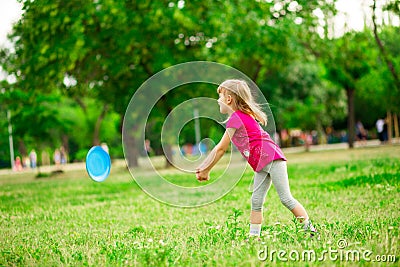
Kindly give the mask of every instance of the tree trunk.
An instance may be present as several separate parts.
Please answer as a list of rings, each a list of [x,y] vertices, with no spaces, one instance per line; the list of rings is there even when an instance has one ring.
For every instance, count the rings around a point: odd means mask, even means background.
[[[260,73],[262,66],[262,64],[258,62],[257,65],[255,73],[252,78],[253,81],[256,82]]]
[[[396,141],[397,143],[399,140],[399,125],[398,118],[397,114],[394,114],[394,130]]]
[[[21,139],[19,139],[18,142],[18,149],[19,153],[23,156],[21,157],[26,157],[28,154],[24,141]],[[21,159],[22,161],[22,158]]]
[[[97,119],[94,129],[93,138],[93,145],[97,146],[100,145],[100,132],[101,124],[105,117],[108,109],[108,104],[105,104],[98,118]]]
[[[163,145],[163,152],[165,159],[165,168],[168,168],[173,166],[173,159],[172,146],[173,142],[171,142],[170,138],[166,138],[168,139],[163,141],[165,142]],[[170,122],[169,125],[166,125],[164,131],[168,131],[167,132],[169,136],[173,136],[173,134],[171,131],[170,127],[168,127],[172,124]],[[174,109],[165,102],[167,113],[167,117],[172,111]],[[170,119],[171,121],[174,119],[173,116],[170,115]]]
[[[392,115],[390,111],[388,111],[387,114],[387,120],[388,126],[387,124],[388,134],[388,143],[391,143],[392,141],[392,133],[393,129],[392,124],[393,120],[392,119]]]
[[[165,168],[168,168],[173,166],[173,159],[172,146],[169,144],[168,144],[164,146],[164,155],[166,160],[165,163]]]
[[[123,141],[126,148],[130,148],[128,149],[124,149],[125,153],[126,160],[128,164],[128,167],[138,167],[139,164],[138,163],[139,151],[137,146],[137,142],[136,138],[133,137],[132,134],[128,134],[127,131],[124,135],[124,137]]]
[[[121,117],[120,124],[120,130],[122,133],[122,139],[125,158],[126,161],[128,165],[128,167],[137,167],[139,166],[138,161],[139,155],[139,151],[137,145],[137,141],[135,137],[133,135],[134,132],[138,130],[137,127],[133,126],[124,125],[124,113]]]
[[[354,89],[346,88],[348,107],[348,140],[349,148],[353,148],[354,147],[355,135],[355,122],[354,103]]]
[[[69,145],[69,139],[68,135],[64,134],[62,137],[62,146],[63,146],[65,151],[66,157],[67,162],[69,162],[69,154],[70,150]]]

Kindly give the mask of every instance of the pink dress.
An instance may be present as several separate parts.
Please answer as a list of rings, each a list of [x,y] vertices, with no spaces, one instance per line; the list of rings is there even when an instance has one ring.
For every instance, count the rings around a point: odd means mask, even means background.
[[[276,145],[267,132],[263,130],[256,120],[251,116],[239,110],[236,110],[227,121],[226,128],[235,128],[236,130],[232,138],[232,141],[244,158],[246,158],[248,162],[255,172],[259,172],[269,163],[275,160],[286,160],[286,159],[281,149]]]

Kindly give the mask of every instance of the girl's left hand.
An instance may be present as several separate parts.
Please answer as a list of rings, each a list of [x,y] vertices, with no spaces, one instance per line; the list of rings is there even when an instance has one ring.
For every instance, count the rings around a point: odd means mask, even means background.
[[[207,181],[211,178],[209,176],[209,172],[205,170],[196,169],[196,176],[197,180],[201,182],[202,181]]]

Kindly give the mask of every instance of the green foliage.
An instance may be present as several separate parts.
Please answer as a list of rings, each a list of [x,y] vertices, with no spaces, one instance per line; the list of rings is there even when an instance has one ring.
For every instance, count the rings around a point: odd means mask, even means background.
[[[373,54],[374,61],[371,64],[371,71],[365,76],[358,81],[357,86],[360,91],[358,95],[359,95],[360,100],[366,103],[381,116],[386,113],[387,110],[391,110],[397,112],[399,111],[400,104],[399,99],[399,93],[396,89],[394,80],[381,56],[378,53],[377,49],[369,49],[369,53]],[[381,31],[380,35],[385,44],[386,49],[390,52],[389,56],[391,61],[394,65],[395,69],[400,69],[400,58],[399,54],[400,52],[398,43],[400,42],[400,38],[398,32],[398,27],[386,27]],[[384,101],[384,105],[382,105],[382,101]]]
[[[392,12],[398,15],[400,15],[400,1],[398,0],[391,0],[389,1],[388,1],[384,7],[384,9]]]
[[[281,86],[277,103],[280,103],[276,108],[277,120],[278,128],[300,128],[306,130],[312,130],[331,125],[333,120],[342,119],[346,115],[345,96],[342,89],[323,79],[324,74],[321,66],[309,63],[293,62],[282,75],[285,79],[286,83]]]
[[[7,115],[6,111],[0,109],[0,128],[3,129],[8,129],[6,130],[0,131],[0,168],[11,167],[10,157],[9,152],[9,139],[8,126]]]
[[[366,75],[370,69],[370,62],[376,58],[369,54],[375,50],[369,49],[372,43],[371,36],[368,32],[358,33],[348,32],[341,38],[334,40],[331,49],[326,67],[327,69],[327,74],[331,81],[337,83],[341,88],[348,89],[356,89],[356,82]]]
[[[350,32],[337,39],[331,39],[331,20],[336,13],[335,1],[246,1],[242,0],[228,1],[125,1],[109,0],[64,2],[45,0],[22,0],[24,12],[22,19],[15,24],[9,39],[15,46],[11,49],[3,48],[0,52],[0,64],[12,82],[2,81],[0,88],[1,113],[11,108],[16,138],[28,147],[37,144],[47,149],[59,146],[62,139],[68,143],[72,158],[81,160],[85,150],[92,145],[102,141],[108,142],[112,157],[122,157],[121,138],[121,125],[126,108],[136,89],[147,79],[159,71],[174,64],[195,60],[208,60],[227,64],[241,70],[257,83],[274,111],[278,128],[300,127],[304,129],[322,128],[346,117],[344,89],[356,90],[356,115],[371,122],[377,118],[365,118],[365,103],[370,103],[370,109],[383,114],[385,109],[398,110],[398,92],[392,90],[394,81],[378,54],[371,36],[367,31],[360,33]],[[177,105],[185,100],[198,96],[216,97],[215,90],[205,85],[186,90],[189,86],[183,88],[164,97],[156,106],[146,130],[153,145],[160,148],[160,141],[157,133],[161,126],[163,118]],[[399,70],[398,26],[381,26],[381,35],[392,62]],[[204,137],[211,137],[216,142],[219,135],[216,125],[205,122]],[[194,132],[188,128],[182,132],[182,142],[192,142]],[[388,1],[387,10],[398,16],[398,1]],[[0,148],[6,147],[5,136],[1,135]],[[6,125],[5,119],[0,116],[0,126]],[[316,11],[324,15],[323,24]],[[8,157],[0,152],[0,161]]]
[[[83,161],[89,148],[92,146],[93,134],[93,129],[100,112],[98,103],[92,99],[84,99],[80,100],[86,105],[86,113],[73,101],[67,98],[63,100],[64,105],[59,110],[59,118],[63,121],[73,121],[73,125],[70,129],[68,136],[70,140],[70,147],[71,161],[78,160]],[[120,116],[114,112],[109,112],[104,119],[101,125],[100,134],[100,142],[108,143],[108,145],[111,149],[109,151],[111,156],[120,157],[122,156],[120,141],[120,133],[119,128]]]

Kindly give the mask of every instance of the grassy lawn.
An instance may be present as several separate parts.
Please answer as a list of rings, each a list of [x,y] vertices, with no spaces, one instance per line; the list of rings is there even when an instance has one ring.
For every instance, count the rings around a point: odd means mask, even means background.
[[[290,265],[294,266],[317,265],[329,266],[336,264],[341,266],[376,265],[399,265],[400,251],[400,213],[400,146],[383,146],[372,148],[358,148],[351,151],[345,150],[287,154],[292,195],[304,205],[320,233],[320,239],[308,238],[281,203],[273,186],[268,194],[264,209],[263,235],[260,240],[246,242],[251,193],[247,190],[252,179],[252,171],[248,168],[237,186],[223,198],[211,204],[198,208],[179,208],[160,203],[147,195],[135,183],[127,170],[121,167],[113,169],[109,178],[103,183],[96,183],[90,180],[84,171],[69,171],[52,177],[37,179],[33,173],[0,176],[0,228],[0,266],[60,266],[89,266],[161,266],[165,265],[188,266],[236,266]],[[169,170],[164,172],[166,179],[188,185],[198,183],[193,176]],[[218,169],[214,173],[223,171]]]

